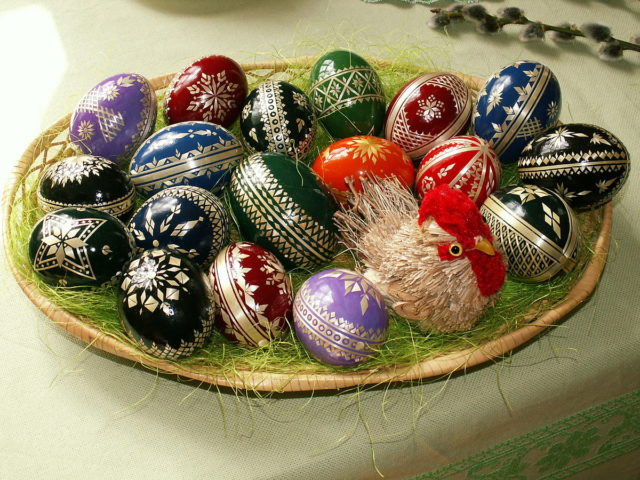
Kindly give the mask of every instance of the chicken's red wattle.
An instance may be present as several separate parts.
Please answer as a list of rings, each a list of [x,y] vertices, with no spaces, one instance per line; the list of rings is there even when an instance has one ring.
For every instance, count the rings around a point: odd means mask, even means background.
[[[445,231],[455,237],[465,251],[458,257],[452,257],[445,254],[445,247],[439,255],[443,261],[454,261],[460,258],[467,258],[470,262],[480,291],[483,296],[489,296],[495,294],[503,285],[506,275],[506,269],[501,253],[496,251],[493,256],[474,249],[478,238],[483,238],[492,243],[492,237],[489,227],[484,221],[475,203],[465,194],[457,189],[453,189],[445,184],[432,189],[424,196],[419,211],[418,223],[421,224],[429,218],[433,218],[436,223]]]

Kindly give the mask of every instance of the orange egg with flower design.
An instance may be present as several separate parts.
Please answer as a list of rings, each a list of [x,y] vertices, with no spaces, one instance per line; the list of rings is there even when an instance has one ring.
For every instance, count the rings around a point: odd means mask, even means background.
[[[326,148],[320,153],[314,162],[312,168],[324,186],[338,202],[345,202],[349,191],[349,184],[352,183],[356,191],[361,191],[361,177],[384,178],[395,176],[401,183],[409,188],[414,184],[415,170],[411,159],[400,147],[385,139],[372,136],[354,136],[337,141]]]

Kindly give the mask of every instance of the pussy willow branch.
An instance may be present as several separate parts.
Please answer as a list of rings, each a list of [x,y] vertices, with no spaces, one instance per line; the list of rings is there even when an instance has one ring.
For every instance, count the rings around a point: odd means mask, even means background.
[[[487,13],[486,16],[491,17],[497,22],[501,30],[506,25],[518,25],[537,24],[541,26],[544,31],[553,31],[567,34],[576,37],[587,37],[579,28],[569,28],[551,25],[531,20],[522,14],[518,20],[513,20],[493,15]],[[449,11],[439,8],[435,8],[430,11],[435,14],[446,14],[450,20],[461,21],[468,21],[460,11]],[[618,42],[622,50],[628,50],[640,52],[640,45],[611,37],[608,41]]]

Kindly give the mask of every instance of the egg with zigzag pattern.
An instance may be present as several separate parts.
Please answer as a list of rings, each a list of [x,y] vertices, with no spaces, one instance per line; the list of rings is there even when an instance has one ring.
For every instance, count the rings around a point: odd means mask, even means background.
[[[316,177],[309,167],[282,154],[276,153],[258,153],[241,162],[233,173],[229,190],[229,202],[243,239],[254,243],[274,253],[287,269],[297,268],[312,269],[330,260],[333,256],[337,241],[333,218],[336,206],[332,199],[324,192]]]

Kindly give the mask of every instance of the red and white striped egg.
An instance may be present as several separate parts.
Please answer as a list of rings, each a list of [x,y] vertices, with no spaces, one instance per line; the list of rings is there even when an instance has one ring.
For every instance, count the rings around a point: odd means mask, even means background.
[[[451,187],[459,189],[468,195],[479,208],[487,197],[500,186],[501,168],[497,155],[493,149],[486,141],[474,136],[456,136],[433,148],[425,156],[418,168],[415,186],[416,192],[421,199],[430,190],[441,184],[447,184]]]
[[[237,242],[229,245],[221,250],[209,270],[209,277],[214,301],[219,309],[216,319],[216,325],[227,339],[248,347],[263,347],[279,336],[288,325],[287,320],[291,318],[293,299],[291,284],[284,268],[275,255],[259,246],[249,242]]]
[[[385,137],[402,148],[416,163],[433,147],[454,136],[466,132],[470,122],[473,102],[469,89],[459,77],[450,73],[436,72],[421,75],[404,85],[389,104],[385,122]]]

